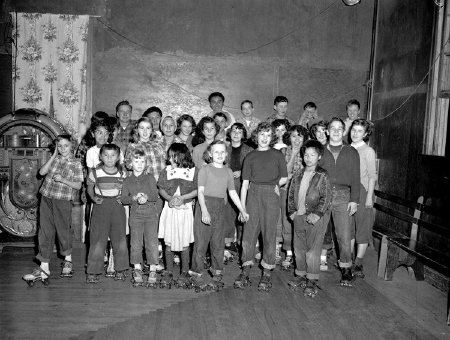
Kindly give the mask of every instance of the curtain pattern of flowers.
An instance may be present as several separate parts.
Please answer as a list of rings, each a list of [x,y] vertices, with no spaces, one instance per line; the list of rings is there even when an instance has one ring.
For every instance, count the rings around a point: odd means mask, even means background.
[[[87,48],[89,16],[63,15],[28,13],[12,13],[14,29],[13,34],[17,47],[13,54],[13,67],[12,72],[14,95],[13,101],[15,109],[26,108],[35,108],[43,111],[54,117],[64,125],[68,132],[72,134],[77,138],[84,133],[86,119],[90,111],[87,107]]]

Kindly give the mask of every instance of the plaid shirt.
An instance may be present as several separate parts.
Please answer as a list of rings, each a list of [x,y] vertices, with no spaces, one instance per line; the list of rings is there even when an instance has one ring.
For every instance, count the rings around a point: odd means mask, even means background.
[[[118,127],[118,131],[117,136],[115,140],[118,146],[122,148],[122,147],[126,149],[128,145],[131,141],[136,122],[136,121],[131,120],[125,129],[120,126]]]
[[[65,184],[60,182],[56,182],[53,178],[56,174],[60,174],[65,179],[72,182],[83,182],[83,172],[80,160],[72,156],[69,158],[65,159],[58,155],[52,163],[52,165],[40,189],[40,193],[44,196],[53,199],[57,199],[70,201],[72,200],[76,190]]]
[[[138,148],[142,148],[145,150],[147,166],[147,173],[153,175],[156,181],[158,180],[160,172],[166,167],[166,153],[160,143],[151,142],[147,142],[143,143],[139,142],[137,143],[132,143],[128,145],[125,156],[125,164],[127,169],[131,170],[132,154],[134,149]]]
[[[247,131],[248,136],[246,137],[250,138],[251,133],[256,129],[258,125],[261,121],[257,118],[252,116],[248,122],[246,119],[247,118],[242,117],[236,120],[237,123],[239,123],[243,124]]]
[[[171,145],[172,144],[177,142],[176,139],[177,138],[175,135],[175,137],[171,143],[168,143],[165,137],[163,136],[162,138],[157,140],[157,143],[163,148],[166,153]],[[184,143],[183,141],[182,143]]]
[[[288,168],[288,178],[289,178],[297,171],[303,168],[301,154],[300,156],[300,152],[298,152],[294,157],[293,167],[292,170],[289,170]],[[291,158],[292,152],[292,146],[288,146],[285,150],[285,158],[287,164]]]
[[[90,147],[86,144],[86,140],[83,138],[79,144],[74,157],[80,160],[83,167],[86,167],[86,155],[87,151]]]
[[[291,119],[286,116],[285,118],[281,118],[277,117],[277,115],[278,114],[274,113],[273,114],[268,117],[267,116],[266,122],[271,123],[273,123],[274,120],[279,119],[284,119],[288,120],[290,125],[295,125],[295,122]]]

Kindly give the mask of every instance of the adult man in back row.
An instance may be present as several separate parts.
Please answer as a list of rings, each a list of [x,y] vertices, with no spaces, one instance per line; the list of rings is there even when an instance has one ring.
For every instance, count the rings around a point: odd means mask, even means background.
[[[227,125],[225,129],[228,129],[231,125],[235,123],[235,117],[229,112],[223,110],[223,109],[225,98],[223,94],[219,92],[214,92],[209,95],[208,100],[210,104],[210,106],[212,110],[208,115],[209,117],[214,118],[215,114],[220,112],[226,115],[227,117]]]

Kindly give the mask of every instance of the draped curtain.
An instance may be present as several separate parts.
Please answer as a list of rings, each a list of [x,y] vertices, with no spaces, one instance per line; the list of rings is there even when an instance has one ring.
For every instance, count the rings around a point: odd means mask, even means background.
[[[13,36],[16,47],[13,52],[13,66],[12,70],[13,84],[13,101],[15,110],[22,108],[34,108],[44,111],[58,120],[77,139],[84,134],[86,127],[86,120],[90,114],[87,98],[87,78],[88,56],[87,52],[89,20],[89,16],[64,15],[29,13],[11,13],[14,27]]]

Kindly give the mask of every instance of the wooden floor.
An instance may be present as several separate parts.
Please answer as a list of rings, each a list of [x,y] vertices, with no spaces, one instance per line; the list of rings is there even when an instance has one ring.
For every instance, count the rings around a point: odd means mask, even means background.
[[[117,282],[104,278],[98,285],[85,285],[84,280],[84,245],[78,244],[74,251],[75,274],[72,279],[59,279],[59,260],[55,258],[51,265],[51,286],[45,287],[38,283],[30,289],[20,277],[33,269],[33,250],[18,250],[6,249],[0,256],[0,339],[141,339],[299,339],[450,339],[450,329],[446,324],[447,295],[424,282],[417,282],[410,278],[405,270],[398,269],[392,282],[377,280],[375,276],[376,253],[369,249],[366,266],[367,279],[356,281],[354,288],[343,288],[338,285],[339,275],[334,268],[321,274],[322,289],[315,299],[306,298],[300,293],[287,290],[287,282],[294,273],[276,270],[273,275],[273,288],[270,293],[258,292],[256,288],[260,271],[254,268],[252,272],[253,286],[245,290],[234,290],[231,283],[239,271],[236,263],[226,266],[225,278],[226,288],[218,293],[196,293],[192,290],[132,288],[130,283]]]

